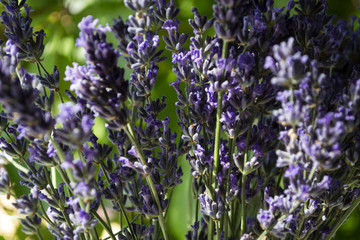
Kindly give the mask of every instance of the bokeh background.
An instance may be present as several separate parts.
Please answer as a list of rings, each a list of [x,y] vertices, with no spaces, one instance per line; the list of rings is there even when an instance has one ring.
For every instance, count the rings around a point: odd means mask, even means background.
[[[121,0],[27,0],[28,4],[33,8],[32,16],[34,31],[44,29],[46,33],[44,59],[43,64],[51,72],[54,64],[58,66],[62,79],[67,65],[72,65],[72,62],[84,63],[84,54],[80,48],[75,47],[75,41],[79,32],[77,25],[84,16],[91,15],[100,20],[101,24],[112,24],[112,20],[118,16],[126,19],[131,12],[126,8]],[[184,159],[180,160],[184,173],[183,184],[175,188],[168,216],[167,223],[172,239],[184,239],[185,233],[189,230],[193,211],[191,191],[190,170]],[[175,91],[168,84],[176,79],[171,70],[170,59],[160,64],[160,70],[153,97],[166,95],[168,106],[161,117],[169,116],[172,130],[179,132],[177,124],[175,108],[176,96]],[[11,205],[14,199],[8,200],[4,197],[0,197],[0,240],[11,240],[36,239],[22,233],[18,218]],[[174,0],[180,9],[179,20],[183,23],[180,27],[181,32],[192,32],[187,20],[192,17],[191,7],[196,6],[202,15],[212,16],[212,8],[213,0]],[[359,15],[360,0],[329,0],[329,7],[328,12],[344,19],[348,19],[352,16]],[[360,239],[360,212],[358,208],[338,233],[335,239],[342,239],[355,240]],[[6,165],[13,183],[15,183],[15,192],[19,196],[28,192],[27,188],[20,185],[16,170],[10,166]],[[95,133],[103,143],[108,143],[102,119],[96,119]],[[277,7],[286,6],[287,0],[274,0]],[[44,225],[42,230],[44,239],[52,239]],[[61,92],[69,88],[69,82],[61,81]],[[0,25],[0,38],[4,40],[3,32],[4,28]],[[35,67],[28,64],[27,68],[36,73]],[[116,40],[109,34],[109,39],[116,45]],[[113,228],[120,227],[115,222]],[[120,61],[120,65],[125,66],[124,62]],[[64,99],[68,100],[65,94]],[[0,165],[5,163],[0,161]],[[56,108],[53,113],[56,114]]]

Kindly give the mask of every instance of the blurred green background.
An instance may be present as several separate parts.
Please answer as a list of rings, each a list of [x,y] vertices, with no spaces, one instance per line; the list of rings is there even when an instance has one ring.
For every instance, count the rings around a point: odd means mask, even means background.
[[[84,54],[80,48],[75,47],[75,41],[79,32],[76,24],[85,16],[92,15],[103,24],[107,23],[112,24],[112,20],[119,15],[125,20],[130,13],[121,0],[27,0],[28,4],[34,9],[32,13],[34,31],[44,29],[47,36],[45,43],[44,59],[43,63],[48,70],[52,71],[53,65],[57,65],[62,79],[67,65],[72,65],[72,62],[84,63]],[[184,160],[180,160],[184,170],[183,184],[175,188],[174,194],[170,204],[169,217],[167,223],[171,233],[171,239],[183,239],[186,232],[190,227],[192,216],[191,195],[190,169]],[[165,95],[167,99],[168,108],[164,111],[162,117],[169,116],[172,130],[178,130],[175,108],[176,96],[175,92],[168,84],[176,79],[171,70],[170,59],[160,64],[159,76],[153,97]],[[6,199],[1,198],[0,203],[3,207],[0,211],[0,240],[23,239],[34,239],[21,233],[21,227],[14,217],[8,217],[11,213],[11,207]],[[212,0],[175,0],[176,4],[180,9],[179,20],[183,23],[180,27],[181,32],[192,32],[187,20],[192,17],[191,7],[196,6],[202,15],[212,16]],[[360,0],[330,0],[328,12],[336,15],[347,20],[350,16],[359,15]],[[359,239],[360,229],[360,212],[357,210],[340,230],[337,235],[336,239]],[[95,133],[102,142],[107,142],[104,122],[100,119],[96,119]],[[6,165],[11,177],[12,181],[17,183],[15,189],[18,196],[24,193],[27,189],[19,185],[16,170]],[[286,6],[287,0],[275,0],[276,6]],[[61,86],[62,92],[69,87],[69,82],[62,81]],[[44,239],[52,239],[44,226]],[[2,34],[4,26],[0,26],[0,39],[6,39]],[[35,68],[29,64],[30,71],[36,72]],[[116,46],[115,38],[109,36]],[[120,62],[123,67],[125,62]]]

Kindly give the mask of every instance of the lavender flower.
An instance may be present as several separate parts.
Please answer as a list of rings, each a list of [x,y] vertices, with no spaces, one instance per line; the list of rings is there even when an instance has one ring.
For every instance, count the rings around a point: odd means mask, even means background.
[[[45,34],[43,30],[33,32],[33,28],[31,26],[32,19],[30,17],[31,7],[25,4],[26,0],[20,2],[13,0],[8,1],[10,2],[2,1],[0,2],[7,9],[1,13],[1,23],[6,26],[5,32],[5,36],[8,37],[17,48],[19,52],[16,54],[17,58],[22,59],[33,61],[40,61],[42,54],[44,50],[44,42]],[[22,7],[25,11],[25,16],[22,15],[21,11]]]
[[[31,194],[30,192],[29,196],[22,196],[20,199],[16,200],[16,203],[13,203],[14,207],[17,209],[20,214],[30,215],[30,216],[35,214],[37,212],[38,208],[38,199],[39,201],[38,195],[38,191],[37,187],[35,187],[31,189]]]
[[[64,90],[70,100],[59,105],[59,114],[54,117],[55,93],[61,93],[60,74],[56,65],[51,74],[42,66],[45,32],[33,32],[30,15],[31,9],[25,1],[0,1],[7,9],[0,16],[8,39],[0,54],[0,101],[5,111],[0,114],[1,156],[19,169],[20,184],[31,188],[31,193],[17,198],[14,204],[19,213],[27,215],[21,222],[25,233],[38,235],[42,219],[48,223],[48,229],[55,239],[97,239],[97,229],[105,229],[111,239],[170,239],[166,219],[171,213],[174,187],[182,183],[184,165],[179,163],[183,154],[190,167],[194,203],[192,225],[185,239],[240,239],[280,238],[285,239],[330,239],[360,203],[359,194],[360,91],[359,39],[360,31],[354,27],[355,18],[349,23],[327,14],[327,0],[289,1],[287,8],[276,8],[273,1],[216,0],[212,8],[214,18],[200,15],[201,9],[192,8],[193,18],[188,20],[193,33],[182,33],[181,28],[187,26],[178,19],[179,11],[173,0],[126,0],[124,5],[134,12],[125,20],[117,18],[111,27],[90,16],[84,17],[78,25],[80,33],[75,45],[85,50],[85,65],[74,63],[66,68],[65,77],[74,93]],[[171,84],[178,100],[175,104],[180,133],[170,130],[172,116],[164,116],[164,109],[169,108],[166,96],[158,97],[154,94],[165,59],[163,45],[170,55],[175,79]],[[95,136],[94,117],[104,118],[110,144]],[[8,174],[0,169],[0,193],[15,196]],[[112,233],[110,207],[120,216],[122,232]],[[38,65],[38,75],[30,73],[19,65],[23,59]],[[107,38],[112,32],[119,41],[116,50]],[[124,59],[128,74],[120,65]]]

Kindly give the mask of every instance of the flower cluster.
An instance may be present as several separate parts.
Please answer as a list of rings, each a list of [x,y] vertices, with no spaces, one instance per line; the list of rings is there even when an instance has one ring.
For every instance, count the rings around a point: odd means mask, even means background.
[[[85,51],[85,65],[74,63],[66,68],[64,80],[70,82],[70,90],[59,89],[60,74],[55,65],[50,75],[42,64],[44,31],[33,32],[30,17],[31,8],[22,0],[1,1],[6,10],[1,15],[1,22],[5,27],[6,45],[0,50],[0,101],[5,111],[0,114],[1,156],[19,170],[22,185],[30,189],[30,194],[17,197],[13,191],[13,184],[4,168],[0,168],[0,193],[17,198],[14,207],[25,217],[21,220],[25,234],[41,236],[41,224],[45,222],[54,239],[99,239],[99,224],[111,239],[170,239],[166,221],[171,200],[174,187],[182,183],[182,169],[178,164],[183,155],[190,167],[195,209],[192,228],[186,235],[186,239],[263,239],[330,239],[359,204],[360,106],[360,56],[360,31],[354,27],[354,20],[350,23],[327,14],[327,2],[323,0],[289,1],[287,8],[276,8],[273,1],[216,0],[213,6],[213,18],[202,16],[196,8],[192,9],[194,17],[188,21],[194,33],[183,33],[179,30],[178,9],[172,0],[125,0],[123,4],[134,13],[126,19],[116,18],[112,26],[99,24],[92,16],[84,17],[78,25],[80,32],[75,44]],[[177,95],[176,110],[181,136],[171,130],[169,117],[160,117],[166,107],[166,96],[156,98],[153,93],[161,62],[165,61],[164,51],[169,51],[176,80],[170,84]],[[93,130],[95,117],[104,118],[110,144],[101,144]],[[116,233],[112,230],[113,215],[120,216],[121,231]],[[29,73],[23,66],[23,60],[37,65],[38,73]],[[111,32],[119,42],[115,48],[107,38]],[[129,77],[118,63],[120,58],[125,61]],[[58,107],[53,104],[56,93],[62,102]],[[72,101],[64,102],[61,96],[62,90]],[[59,115],[51,115],[56,106],[59,110]]]

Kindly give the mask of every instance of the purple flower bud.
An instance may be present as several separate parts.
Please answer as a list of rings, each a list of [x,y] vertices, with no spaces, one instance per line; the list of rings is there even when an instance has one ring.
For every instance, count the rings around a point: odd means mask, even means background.
[[[267,210],[260,209],[259,214],[258,212],[257,218],[259,222],[264,228],[268,228],[272,223],[274,219],[274,217],[271,211]]]
[[[181,23],[176,19],[172,19],[174,20],[166,20],[163,25],[162,28],[165,29],[170,32],[173,30],[177,30],[178,29],[178,25]]]

